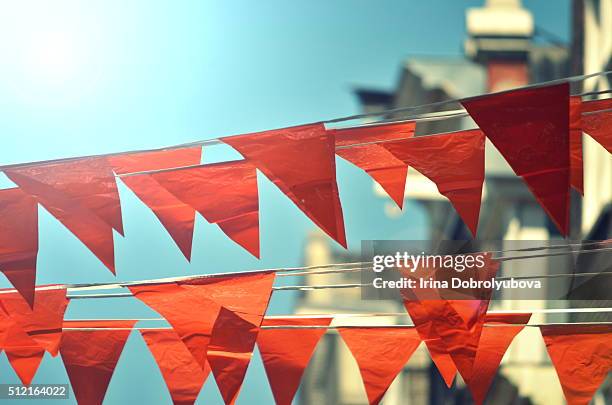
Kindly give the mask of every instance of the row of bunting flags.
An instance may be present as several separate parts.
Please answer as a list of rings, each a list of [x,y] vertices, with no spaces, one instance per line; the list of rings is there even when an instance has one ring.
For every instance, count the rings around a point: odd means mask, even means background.
[[[141,328],[140,332],[157,363],[174,404],[193,404],[211,372],[225,404],[235,404],[256,344],[259,349],[276,404],[290,405],[299,387],[302,376],[319,341],[333,321],[333,315],[265,317],[275,275],[272,270],[151,284],[133,285],[129,287],[133,295],[161,315],[172,328]],[[473,300],[420,300],[409,291],[403,292],[404,305],[415,326],[334,326],[357,362],[369,404],[378,404],[421,342],[425,343],[432,360],[448,387],[452,385],[457,373],[461,375],[477,404],[483,403],[506,351],[513,340],[529,322],[531,313],[487,313],[492,290],[482,289]],[[0,291],[0,346],[24,385],[30,384],[45,353],[61,357],[79,405],[101,405],[126,341],[138,320],[63,320],[69,300],[64,286],[46,286],[36,290],[36,302],[32,309],[15,290]],[[612,368],[612,324],[556,324],[539,326],[551,360],[557,372],[565,397],[570,405],[587,405]],[[486,273],[495,275],[499,263],[488,257]]]
[[[37,206],[41,205],[73,233],[111,272],[115,273],[113,230],[123,235],[121,208],[115,175],[125,175],[120,178],[155,214],[186,258],[190,260],[195,216],[197,211],[209,222],[217,225],[226,235],[253,255],[259,257],[259,207],[256,169],[260,170],[318,226],[341,245],[347,247],[342,209],[337,186],[335,154],[364,170],[383,187],[401,209],[403,202],[407,171],[410,166],[433,181],[441,194],[448,198],[474,236],[477,231],[485,169],[485,137],[489,139],[526,184],[563,235],[568,235],[570,185],[582,193],[582,136],[583,130],[612,153],[612,99],[581,101],[581,97],[569,96],[569,83],[524,89],[467,99],[461,102],[480,128],[413,138],[416,122],[400,122],[330,130],[320,123],[223,138],[223,142],[241,153],[245,160],[201,165],[201,146],[83,158],[9,166],[1,169],[18,187],[0,190],[0,270],[33,306],[38,244]]]

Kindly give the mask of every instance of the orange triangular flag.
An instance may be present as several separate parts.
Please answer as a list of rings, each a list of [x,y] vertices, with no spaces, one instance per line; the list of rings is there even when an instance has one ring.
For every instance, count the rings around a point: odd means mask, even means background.
[[[41,362],[44,355],[44,349],[39,346],[35,341],[22,330],[20,326],[16,323],[4,312],[0,309],[0,330],[3,336],[3,340],[1,348],[5,350],[8,359],[12,367],[20,379],[23,385],[30,385],[31,382]]]
[[[184,287],[191,288],[197,288],[201,294],[222,305],[221,309],[213,327],[210,342],[207,349],[207,358],[220,391],[226,404],[233,404],[237,397],[249,364],[262,320],[266,311],[271,294],[275,275],[274,271],[247,274],[195,280]]]
[[[197,167],[160,172],[149,175],[156,181],[181,201],[197,210],[208,222],[217,224],[225,234],[256,257],[259,257],[260,250],[259,243],[259,209],[257,179],[255,167],[247,161],[235,161],[204,165]]]
[[[397,140],[411,138],[414,134],[416,122],[402,122],[389,124],[369,125],[328,131],[334,131],[336,146],[336,154],[364,170],[382,187],[401,209],[403,204],[408,165],[396,157],[383,147],[384,141]]]
[[[569,135],[569,82],[542,87],[520,89],[465,99],[462,103],[470,115],[507,161],[517,175],[521,176],[531,191],[563,235],[567,235],[569,231],[570,144]]]
[[[193,405],[210,372],[209,368],[202,370],[200,366],[174,330],[168,329],[149,329],[140,331],[160,370],[170,394],[174,405]]]
[[[416,299],[426,314],[419,314],[413,320],[420,328],[431,327],[430,333],[435,333],[434,337],[440,338],[464,380],[469,380],[472,373],[478,346],[492,292],[491,288],[483,285],[472,289],[461,289],[457,290],[449,289],[417,288],[402,292],[404,299]],[[476,281],[485,281],[494,278],[499,267],[499,262],[491,258],[490,253],[472,253],[471,255],[480,257],[483,264],[476,273],[470,273],[469,277]],[[429,275],[437,279],[450,277],[450,272],[442,268],[425,268]],[[456,297],[464,296],[464,299],[444,299],[446,295]],[[456,273],[455,277],[460,275],[467,276],[467,273]],[[414,292],[414,298],[409,294]]]
[[[267,376],[277,405],[291,405],[300,383],[302,376],[319,341],[326,331],[332,319],[323,317],[309,318],[298,318],[290,317],[278,318],[264,318],[262,326],[317,326],[321,328],[269,329],[261,329],[257,338],[257,343],[264,365]]]
[[[123,321],[68,321],[64,323],[64,329],[60,349],[60,353],[70,381],[76,399],[79,404],[96,405],[101,405],[103,401],[112,376],[125,344],[136,321],[121,320]],[[81,330],[69,329],[71,328],[85,328]]]
[[[120,205],[113,172],[105,158],[86,158],[66,162],[36,165],[7,169],[3,172],[25,192],[33,197],[76,236],[111,272],[115,273],[113,237],[112,227],[122,233]]]
[[[48,186],[47,190],[40,188],[32,195],[36,196],[40,193],[52,192],[61,194],[74,203],[88,210],[118,232],[123,235],[123,230],[120,201],[112,168],[105,157],[92,157],[75,159],[58,162],[35,164],[7,169],[5,172],[10,179],[13,174],[24,176],[37,183]]]
[[[346,240],[342,210],[336,179],[335,146],[333,134],[326,131],[323,124],[313,124],[223,138],[222,141],[234,148],[266,175],[284,193],[318,226],[346,249]]]
[[[170,323],[192,354],[203,370],[207,367],[207,357],[206,352],[213,333],[214,325],[222,306],[231,311],[236,312],[253,324],[259,325],[268,302],[275,273],[266,271],[233,275],[213,276],[170,283],[137,285],[128,287],[135,296],[160,314]],[[212,362],[211,367],[215,371]]]
[[[199,295],[197,290],[186,289],[175,283],[163,283],[135,286],[128,287],[133,295],[164,317],[168,321],[200,366],[203,372],[207,367],[206,352],[210,339],[214,323],[220,309],[220,305]]]
[[[588,405],[597,390],[603,382],[612,368],[612,325],[596,325],[577,324],[573,325],[552,325],[540,327],[546,346],[549,355],[558,375],[565,397],[569,405]]]
[[[35,304],[33,308],[30,308],[20,295],[14,292],[5,292],[0,295],[0,304],[7,316],[42,349],[49,352],[53,356],[57,355],[62,334],[62,327],[64,315],[68,304],[68,299],[66,296],[66,288],[62,286],[49,286],[39,286],[35,293]]]
[[[487,314],[486,319],[487,325],[483,329],[480,339],[474,363],[474,367],[472,375],[466,383],[477,405],[483,404],[490,386],[496,374],[503,357],[511,343],[517,334],[521,332],[529,321],[531,314],[503,313]]]
[[[405,327],[342,327],[338,329],[342,338],[348,347],[358,364],[370,405],[379,404],[392,382],[403,368],[419,345],[421,341],[415,328]]]
[[[122,180],[153,212],[170,235],[185,257],[190,261],[195,217],[195,210],[188,205],[183,203],[161,186],[147,174],[137,176],[123,176]],[[199,164],[201,160],[201,147],[195,147],[111,156],[109,160],[115,172],[119,174],[158,170]]]
[[[8,361],[18,376],[23,385],[28,386],[30,385],[42,361],[45,351],[36,346],[19,346],[21,347],[11,349],[9,348],[5,349]]]
[[[444,343],[435,331],[432,323],[428,318],[426,309],[422,306],[418,300],[409,300],[405,299],[404,305],[412,320],[422,341],[426,344],[432,360],[448,388],[452,386],[454,380],[457,372],[457,369],[452,358],[447,351]]]
[[[440,193],[447,197],[470,230],[472,235],[476,235],[480,210],[482,190],[484,179],[484,155],[485,139],[483,133],[479,130],[468,130],[451,133],[420,137],[406,140],[382,143],[381,145],[388,150],[395,156],[427,177],[435,183]]]
[[[36,280],[36,270],[38,247],[38,208],[36,200],[18,188],[0,190],[0,248],[0,270],[28,303],[30,307],[34,307],[34,292]]]

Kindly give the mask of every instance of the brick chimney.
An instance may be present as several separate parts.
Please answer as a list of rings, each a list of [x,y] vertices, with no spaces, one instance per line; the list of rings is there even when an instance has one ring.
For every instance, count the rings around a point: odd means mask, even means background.
[[[468,35],[464,45],[466,56],[477,62],[486,66],[488,73],[488,91],[493,92],[524,85],[529,83],[528,57],[534,30],[533,18],[530,12],[523,8],[520,0],[487,0],[484,7],[468,9],[466,13],[466,27]]]

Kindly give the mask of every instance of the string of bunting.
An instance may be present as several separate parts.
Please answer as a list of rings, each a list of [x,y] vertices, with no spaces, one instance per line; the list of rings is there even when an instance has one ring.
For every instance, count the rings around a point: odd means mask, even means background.
[[[410,166],[432,180],[449,200],[472,233],[476,236],[484,176],[484,138],[488,138],[527,185],[563,235],[567,235],[569,227],[569,184],[582,192],[582,158],[580,138],[583,130],[611,151],[610,109],[612,99],[584,101],[578,96],[569,97],[569,82],[595,76],[588,75],[450,102],[459,102],[480,128],[424,137],[413,137],[417,122],[413,120],[337,129],[326,128],[322,122],[220,139],[243,155],[244,160],[201,165],[201,144],[151,151],[115,154],[28,164],[2,166],[2,172],[19,187],[0,190],[0,223],[6,231],[0,238],[0,270],[33,306],[38,240],[37,204],[41,205],[70,230],[111,272],[115,273],[113,231],[123,235],[121,208],[115,175],[125,175],[122,180],[155,214],[186,258],[190,259],[196,211],[219,227],[229,238],[253,255],[259,258],[259,203],[256,170],[261,171],[317,225],[342,246],[346,247],[344,223],[336,179],[335,154],[368,172],[402,208],[407,171]],[[412,111],[425,108],[421,106],[401,110]]]
[[[366,267],[371,265],[372,261],[339,263],[288,268],[280,268],[219,273],[215,274],[204,274],[143,280],[131,281],[116,283],[92,283],[44,286],[37,286],[35,290],[61,288],[65,288],[73,292],[84,290],[113,289],[126,287],[133,285],[154,284],[168,282],[183,281],[220,276],[240,275],[267,271],[276,272],[276,277],[292,277],[308,275],[321,275],[363,271]],[[487,251],[488,254],[500,254],[518,252],[531,252],[547,250],[565,250],[560,252],[513,256],[503,256],[491,258],[498,262],[517,260],[523,260],[570,255],[578,253],[570,249],[576,248],[585,249],[578,252],[582,254],[591,254],[612,251],[612,240],[604,240],[602,241],[586,241],[579,243],[570,243],[551,245],[544,245],[494,251]],[[604,272],[577,272],[565,274],[517,275],[510,277],[497,277],[498,280],[514,279],[589,277],[609,274]],[[345,284],[341,285],[280,286],[282,287],[273,287],[273,290],[284,290],[349,287],[360,287],[366,284]],[[70,298],[115,297],[132,296],[129,294],[114,294],[84,295],[72,295]],[[10,289],[0,290],[0,294],[11,293],[15,291]]]
[[[484,289],[479,299],[464,301],[403,299],[413,325],[331,325],[341,314],[265,317],[275,275],[273,271],[256,272],[161,283],[128,286],[133,295],[160,314],[172,327],[137,328],[157,361],[175,403],[193,403],[208,375],[212,373],[226,404],[235,403],[256,343],[259,348],[273,392],[278,403],[290,403],[318,341],[330,327],[337,331],[359,365],[370,404],[378,404],[391,383],[421,342],[425,342],[433,361],[449,386],[458,372],[467,383],[476,403],[482,403],[503,355],[514,338],[526,326],[539,328],[570,404],[590,398],[612,366],[610,359],[612,330],[612,322],[528,323],[532,313],[610,312],[612,308],[583,308],[524,311],[489,311],[490,290]],[[16,291],[0,295],[0,329],[4,334],[4,348],[10,363],[24,384],[30,384],[45,352],[61,354],[78,403],[101,403],[126,341],[139,319],[107,320],[65,320],[64,315],[68,302],[64,288],[38,290],[34,308],[30,308]],[[568,368],[574,366],[567,356],[588,361],[579,377],[568,378]],[[486,273],[495,276],[499,263],[491,259],[487,261]],[[187,398],[179,397],[187,392],[179,387],[185,384],[191,387]],[[353,316],[383,316],[383,314],[353,314]]]
[[[612,98],[584,101],[581,96],[571,96],[569,83],[612,72],[601,72],[470,98],[379,112],[377,116],[388,117],[459,102],[463,110],[427,113],[407,119],[343,128],[331,128],[328,124],[363,118],[368,114],[160,149],[0,166],[0,170],[18,187],[0,190],[0,269],[16,289],[0,293],[0,342],[12,367],[25,385],[30,384],[46,352],[62,358],[78,404],[101,404],[126,342],[138,320],[67,320],[63,317],[74,290],[123,288],[160,315],[172,328],[141,328],[140,332],[157,363],[175,404],[192,404],[211,373],[225,403],[234,405],[257,343],[276,402],[289,405],[318,342],[329,327],[334,316],[265,318],[272,292],[281,290],[361,287],[358,283],[303,286],[273,286],[277,272],[350,271],[363,263],[289,269],[277,269],[141,281],[71,286],[36,286],[39,204],[71,231],[111,272],[115,273],[113,234],[124,235],[117,177],[152,210],[186,258],[190,261],[195,217],[197,212],[250,254],[259,258],[259,204],[257,170],[275,184],[303,213],[341,246],[347,247],[342,209],[336,177],[336,155],[366,171],[402,208],[408,168],[413,168],[434,182],[475,237],[477,231],[484,177],[485,138],[489,140],[526,184],[562,235],[568,235],[570,186],[582,192],[582,135],[586,133],[612,154]],[[605,322],[550,324],[529,324],[531,313],[496,313],[488,311],[493,289],[479,285],[473,300],[425,299],[413,290],[401,290],[404,306],[414,325],[340,326],[335,328],[358,364],[369,403],[377,404],[422,341],[448,387],[459,372],[477,403],[481,405],[507,348],[526,325],[539,328],[569,404],[587,404],[612,368],[612,324]],[[469,115],[479,128],[415,137],[417,121],[463,117]],[[564,251],[496,257],[486,252],[485,269],[477,274],[478,279],[494,279],[502,261],[567,255],[575,253]],[[221,143],[241,153],[243,160],[201,165],[202,146]],[[526,275],[520,277],[576,277],[580,274]],[[579,253],[607,252],[611,248],[597,246]],[[122,296],[127,294],[91,294],[88,298]]]
[[[33,306],[38,246],[38,203],[44,207],[76,236],[111,272],[115,273],[113,232],[123,235],[122,212],[116,181],[117,175],[156,215],[186,259],[190,259],[196,212],[221,229],[229,238],[255,257],[260,257],[257,169],[274,183],[305,215],[342,246],[346,247],[344,222],[336,177],[335,154],[366,171],[401,208],[403,204],[407,170],[411,167],[432,180],[442,195],[447,197],[474,236],[477,232],[484,175],[485,136],[491,141],[526,184],[563,235],[569,231],[569,185],[582,192],[582,165],[581,136],[584,131],[610,151],[612,147],[612,99],[581,101],[581,96],[569,96],[569,83],[594,76],[587,75],[519,89],[458,100],[464,109],[451,115],[468,113],[479,128],[429,136],[414,137],[417,119],[345,128],[326,128],[322,122],[250,134],[220,138],[221,142],[236,149],[245,160],[201,165],[202,143],[155,150],[2,166],[1,171],[19,187],[0,190],[0,224],[5,231],[0,236],[0,270]],[[401,111],[413,111],[442,105],[438,104],[406,108]],[[438,113],[429,113],[424,119],[443,117]]]

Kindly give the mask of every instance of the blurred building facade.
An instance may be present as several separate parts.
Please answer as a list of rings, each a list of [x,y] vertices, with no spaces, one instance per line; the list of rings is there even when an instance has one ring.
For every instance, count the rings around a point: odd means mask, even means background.
[[[575,0],[572,5],[572,44],[562,44],[539,30],[530,12],[523,8],[520,0],[485,0],[482,7],[466,10],[466,25],[468,37],[464,40],[464,57],[410,57],[404,62],[396,88],[392,92],[370,89],[355,89],[364,113],[426,104],[512,88],[578,74],[612,69],[612,0]],[[493,146],[488,144],[486,158],[486,176],[478,235],[482,241],[552,240],[562,238],[522,181],[518,178]],[[564,400],[556,374],[550,363],[537,328],[526,328],[511,345],[489,395],[490,404],[563,404]],[[337,334],[330,332],[321,341],[304,378],[299,397],[300,404],[327,404],[354,405],[367,403],[357,366],[348,350]],[[585,198],[572,191],[572,238],[607,239],[611,236],[612,158],[604,149],[590,139],[585,139]],[[436,405],[440,404],[470,404],[471,400],[459,376],[451,390],[447,389],[430,359],[425,345],[421,345],[389,390],[382,403],[387,405],[400,404]],[[427,211],[431,244],[443,239],[470,240],[470,234],[447,200],[439,194],[435,185],[414,170],[409,170],[405,198],[420,202]],[[404,312],[402,305],[396,300],[363,301],[359,288],[305,291],[297,303],[296,313],[347,313]],[[360,261],[359,254],[334,251],[327,238],[314,232],[305,248],[305,265]],[[416,135],[439,133],[474,127],[474,122],[467,118],[419,122]],[[491,309],[543,308],[562,305],[545,300],[524,302],[506,300],[492,303]],[[409,317],[354,318],[334,320],[340,324],[410,324]],[[359,272],[325,276],[325,283],[360,283]],[[574,270],[544,259],[537,264],[540,273],[566,273]],[[604,90],[611,88],[608,78],[584,82],[584,88],[575,88],[573,92]],[[403,215],[378,185],[374,184],[374,193],[388,200],[386,211],[391,215]],[[567,315],[546,316],[534,314],[533,323],[570,321]],[[503,265],[502,274],[517,275],[521,272],[520,263]],[[309,275],[306,284],[316,284],[322,279]],[[450,104],[444,107],[453,110],[461,106]],[[596,399],[603,401],[601,392]]]

